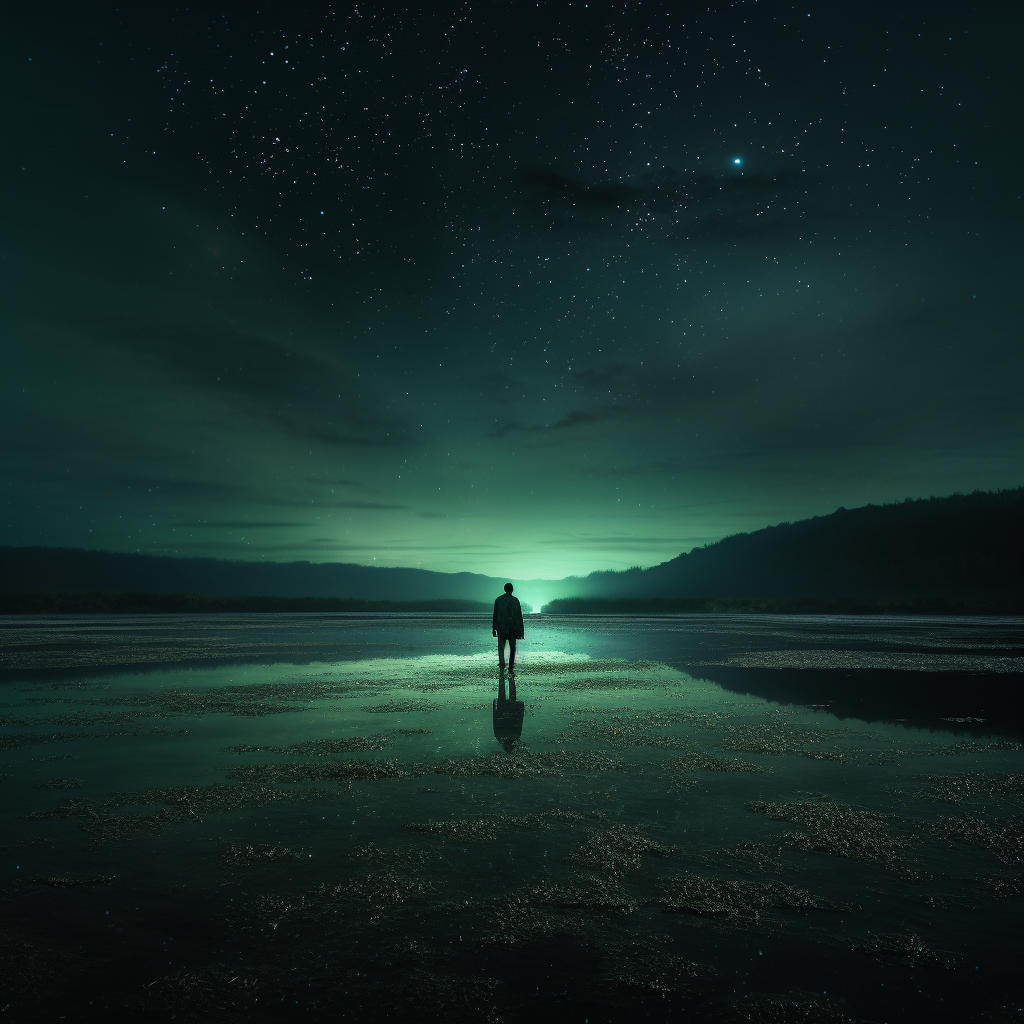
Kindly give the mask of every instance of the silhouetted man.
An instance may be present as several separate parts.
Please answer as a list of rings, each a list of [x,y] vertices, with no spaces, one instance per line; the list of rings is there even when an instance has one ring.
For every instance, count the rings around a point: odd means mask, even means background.
[[[519,600],[513,596],[513,585],[507,582],[504,586],[504,593],[495,600],[492,621],[492,635],[497,638],[499,667],[505,669],[505,643],[509,644],[509,655],[508,666],[510,673],[514,671],[517,639],[524,639],[524,629],[521,606]]]

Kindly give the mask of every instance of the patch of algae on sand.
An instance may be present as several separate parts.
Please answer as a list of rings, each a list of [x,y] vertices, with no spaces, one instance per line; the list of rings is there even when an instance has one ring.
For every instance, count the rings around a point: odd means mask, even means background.
[[[429,735],[432,730],[422,729],[394,729],[386,732],[372,735],[308,740],[286,746],[239,744],[223,748],[224,752],[243,754],[250,753],[268,752],[290,754],[300,756],[325,756],[343,753],[371,751],[380,751],[393,745],[396,737]]]
[[[847,759],[849,752],[842,749],[840,738],[850,730],[787,723],[780,719],[773,718],[766,722],[745,724],[727,728],[725,736],[715,744],[721,749],[734,752],[773,755],[795,754],[816,759],[842,761]]]
[[[510,755],[503,752],[445,759],[431,764],[420,763],[403,766],[392,760],[350,760],[303,764],[279,763],[228,766],[224,769],[230,778],[254,784],[275,783],[296,783],[314,781],[373,781],[431,775],[441,775],[457,777],[495,777],[509,779],[549,777],[565,777],[571,775],[613,770],[626,770],[628,766],[621,760],[598,752],[578,751],[533,752],[521,749]]]
[[[557,881],[546,881],[526,891],[521,901],[529,905],[547,905],[568,909],[577,912],[583,911],[602,914],[630,914],[637,908],[637,901],[613,880],[594,876],[587,876]]]
[[[615,918],[632,913],[637,907],[636,901],[615,880],[591,876],[577,876],[557,881],[545,881],[539,885],[516,890],[483,905],[481,911],[482,933],[479,940],[483,945],[516,947],[526,945],[540,938],[556,935],[570,935],[592,939],[609,917]]]
[[[316,1006],[325,995],[329,1001],[346,1007],[342,1017],[354,1006],[359,1007],[358,1020],[369,1022],[397,1021],[406,1024],[441,1021],[447,1024],[497,1024],[501,1020],[492,996],[499,983],[489,978],[431,973],[421,968],[410,970],[406,956],[405,969],[395,982],[383,988],[364,972],[336,964],[328,965],[315,956],[296,969],[217,964],[175,971],[148,985],[141,996],[136,1018],[201,1022],[236,1022],[267,1019],[266,1008],[276,1006],[284,1008],[299,1003]],[[271,1010],[270,1018],[284,1020]]]
[[[306,801],[334,795],[325,790],[306,790],[290,793],[259,786],[240,784],[212,784],[204,786],[183,786],[114,794],[105,800],[71,799],[48,810],[30,812],[23,817],[33,820],[70,820],[78,823],[78,827],[98,843],[122,842],[145,832],[161,832],[183,822],[200,818],[205,814],[261,807],[283,801]],[[163,805],[162,809],[152,814],[141,814],[130,812],[117,813],[126,806]]]
[[[959,756],[971,754],[1010,751],[1024,751],[1024,745],[1017,741],[1008,739],[983,740],[971,740],[957,741],[951,744],[942,744],[928,745],[922,751],[929,756],[939,756],[950,755]]]
[[[369,913],[378,913],[413,899],[433,894],[438,888],[431,882],[411,875],[388,871],[364,875],[338,885],[323,884],[312,891],[312,898],[330,903],[349,904]]]
[[[240,754],[269,752],[291,754],[303,756],[323,756],[332,754],[383,750],[392,745],[393,740],[385,734],[372,736],[357,736],[338,739],[309,740],[287,746],[261,745],[243,743],[223,748],[223,752]]]
[[[673,856],[677,851],[675,847],[652,840],[636,829],[628,826],[615,826],[610,828],[588,832],[578,847],[565,858],[568,862],[612,875],[617,875],[640,868],[644,855],[663,857]]]
[[[697,782],[698,774],[704,772],[744,773],[771,773],[774,769],[737,758],[726,758],[696,749],[692,749],[679,756],[670,758],[662,762],[662,771],[670,781],[670,789],[678,791],[683,791],[693,788]]]
[[[882,864],[906,877],[916,877],[904,861],[903,854],[910,840],[893,834],[889,826],[893,816],[824,799],[807,799],[795,801],[751,801],[745,805],[748,810],[764,814],[776,820],[782,820],[800,825],[804,831],[780,837],[783,844],[796,849],[821,852],[855,860]]]
[[[908,967],[916,967],[924,965],[949,965],[951,961],[949,954],[933,950],[924,943],[920,936],[912,932],[886,933],[870,934],[866,940],[853,946],[854,951],[871,955],[881,959],[893,961]]]
[[[663,679],[652,679],[637,675],[610,674],[608,675],[588,675],[577,677],[566,677],[555,679],[554,683],[559,690],[601,691],[614,690],[661,689],[665,687],[667,681]]]
[[[241,900],[230,909],[228,917],[233,928],[274,937],[286,941],[302,938],[334,927],[337,921],[357,915],[372,922],[407,903],[433,895],[437,888],[434,884],[410,874],[386,870],[360,876],[340,884],[324,883],[307,892],[294,896],[270,893]]]
[[[317,781],[345,782],[350,781],[376,781],[386,779],[399,779],[408,777],[410,773],[391,760],[353,760],[310,763],[278,763],[232,766],[226,769],[228,777],[250,784],[283,783],[290,784]]]
[[[0,734],[0,751],[11,751],[21,749],[28,746],[39,744],[61,743],[92,738],[98,734],[90,733],[54,733],[50,734],[34,733],[18,733],[14,734]]]
[[[601,947],[611,964],[605,973],[606,979],[625,988],[646,990],[668,994],[689,992],[695,983],[707,980],[715,975],[714,969],[669,952],[651,937],[626,941],[601,943]]]
[[[447,1024],[497,1024],[503,1019],[494,1000],[495,993],[501,983],[491,978],[431,973],[420,968],[408,974],[398,988],[396,994],[397,1005],[388,1007],[387,1018],[411,1021],[443,1021]]]
[[[109,684],[105,683],[81,680],[66,680],[62,681],[39,682],[17,687],[18,692],[63,691],[101,691],[110,689]]]
[[[909,791],[911,796],[945,803],[960,804],[984,798],[1010,801],[1018,804],[1024,797],[1024,774],[992,771],[972,771],[943,775],[927,775],[919,776],[913,789]]]
[[[576,691],[599,692],[642,690],[671,690],[687,679],[677,671],[657,662],[613,659],[562,659],[531,661],[520,669],[521,682],[532,683],[558,691]]]
[[[215,713],[221,713],[249,717],[256,717],[307,710],[311,701],[334,697],[373,692],[367,683],[348,680],[302,680],[230,685],[218,687],[145,691],[114,691],[102,696],[80,697],[53,697],[27,698],[34,703],[136,708],[176,715],[196,716]]]
[[[28,698],[36,703],[59,703],[72,705],[115,706],[155,710],[174,715],[198,715],[218,713],[258,717],[266,715],[304,710],[308,701],[316,697],[334,695],[323,691],[326,687],[268,683],[207,688],[115,692],[101,697],[77,698]]]
[[[44,790],[70,790],[84,788],[84,780],[77,778],[53,778],[40,781],[35,784],[34,788]]]
[[[609,673],[642,673],[665,672],[664,664],[652,661],[616,659],[555,659],[548,661],[530,661],[523,675],[535,676],[552,675],[566,676],[584,674]]]
[[[416,774],[433,774],[457,777],[489,776],[511,779],[533,777],[564,777],[569,775],[627,769],[628,765],[622,760],[603,753],[590,751],[569,751],[535,752],[519,749],[510,755],[500,752],[484,755],[445,759],[432,765],[413,765]]]
[[[730,868],[756,873],[771,871],[793,870],[792,866],[787,864],[781,859],[782,847],[769,845],[751,840],[742,840],[733,847],[698,850],[686,850],[683,855],[688,859],[710,867],[721,867],[724,863]]]
[[[1024,881],[1018,877],[1012,878],[996,875],[998,876],[977,876],[974,880],[986,888],[988,895],[997,899],[1005,899],[1024,895]]]
[[[187,1022],[237,1021],[248,1020],[260,1007],[259,996],[268,993],[266,972],[251,968],[244,968],[237,965],[213,964],[196,969],[183,969],[161,977],[147,986],[142,997],[138,1020],[150,1019],[154,1010],[160,1013],[159,1019],[181,1020]]]
[[[359,708],[364,712],[378,714],[432,712],[442,709],[444,705],[434,702],[423,700],[392,700],[382,704]]]
[[[752,993],[732,1001],[724,1007],[713,1019],[724,1024],[858,1024],[858,1019],[850,1016],[843,1010],[842,1005],[826,996],[801,992],[793,992],[785,994]]]
[[[1016,816],[993,820],[974,814],[966,814],[943,818],[926,826],[925,830],[935,841],[944,842],[952,840],[988,851],[1001,862],[1010,865],[1020,864],[1024,857],[1024,818]]]
[[[654,730],[683,725],[701,730],[721,728],[721,724],[735,717],[730,713],[665,710],[640,712],[625,715],[599,711],[595,709],[587,712],[575,711],[567,724],[566,728],[556,739],[556,743],[575,742],[582,739],[598,739],[610,746],[619,748],[644,747],[671,749],[685,749],[692,744],[685,737],[666,735]]]
[[[587,820],[593,820],[595,815],[566,810],[555,809],[536,813],[520,815],[483,815],[471,818],[421,822],[404,824],[404,828],[462,842],[478,842],[492,840],[502,831],[510,829],[539,830],[574,824]]]
[[[539,939],[555,935],[586,935],[593,929],[592,919],[584,915],[568,913],[559,910],[526,905],[511,901],[488,907],[483,911],[481,919],[484,929],[479,940],[483,946],[497,946],[518,947],[527,945]]]
[[[757,764],[737,758],[727,758],[698,750],[690,750],[685,754],[667,759],[662,763],[667,771],[676,772],[682,771],[693,772],[770,773],[774,770],[769,767]]]
[[[685,872],[666,878],[663,887],[663,902],[667,910],[733,921],[756,921],[765,911],[818,910],[833,910],[846,909],[820,896],[776,881],[753,882],[728,880],[692,872]]]
[[[116,876],[36,876],[25,879],[26,883],[50,888],[63,889],[100,886],[114,883]]]
[[[0,934],[0,1012],[10,1021],[56,1021],[62,1016],[56,1005],[51,1008],[50,1003],[66,984],[68,979],[80,973],[87,964],[81,952],[71,956],[65,949],[22,938],[5,929]]]
[[[255,843],[251,844],[231,843],[224,847],[221,853],[221,862],[232,867],[243,867],[266,863],[273,863],[308,860],[311,856],[303,849],[278,844]]]
[[[153,711],[136,711],[73,712],[60,714],[24,716],[4,722],[1,724],[31,727],[43,725],[53,725],[75,727],[102,725],[122,725],[139,719],[176,717],[163,712]]]
[[[400,868],[412,869],[422,867],[431,862],[439,859],[438,855],[422,849],[409,847],[380,847],[370,842],[352,849],[344,854],[345,858],[377,864],[386,865],[391,869]]]
[[[492,978],[431,973],[421,968],[409,973],[385,999],[385,1003],[377,1008],[382,1016],[374,1015],[373,1020],[392,1020],[413,1023],[421,1021],[443,1021],[447,1024],[497,1024],[503,1019],[493,998],[501,983]]]

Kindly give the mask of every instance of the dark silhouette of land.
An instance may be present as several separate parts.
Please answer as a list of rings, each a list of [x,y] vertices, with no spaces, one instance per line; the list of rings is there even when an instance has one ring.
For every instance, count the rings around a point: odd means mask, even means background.
[[[206,558],[186,558],[71,548],[25,547],[0,547],[0,592],[97,592],[163,594],[199,594],[211,597],[263,596],[400,601],[470,600],[486,602],[489,608],[494,594],[505,581],[471,573],[450,574],[410,568],[388,568],[339,563],[241,561]]]
[[[646,570],[590,574],[573,596],[603,597],[798,598],[892,598],[1024,596],[1024,564],[1022,534],[1024,519],[1024,487],[1011,490],[907,501],[890,505],[844,509],[819,517],[731,536]]]
[[[543,606],[542,612],[553,614],[624,614],[645,615],[699,613],[817,614],[1024,615],[1024,596],[951,598],[938,597],[910,598],[602,598],[577,597],[556,599]]]
[[[269,596],[209,597],[198,594],[169,594],[90,592],[66,593],[37,592],[27,593],[0,594],[0,614],[105,613],[113,614],[138,613],[305,612],[383,613],[410,612],[487,612],[489,607],[486,603],[451,599],[428,601],[371,601],[355,599],[311,598],[286,598]]]
[[[728,537],[653,567],[556,580],[512,581],[525,596],[540,591],[551,600],[551,610],[569,610],[555,602],[564,598],[741,600],[741,607],[603,607],[608,611],[923,611],[990,612],[1012,610],[1024,594],[1021,525],[1024,520],[1024,488],[862,507]],[[119,595],[197,595],[234,600],[274,598],[352,600],[363,603],[396,602],[392,610],[432,610],[406,606],[406,602],[489,601],[506,580],[472,573],[442,573],[410,568],[383,568],[337,563],[243,561],[171,557],[66,548],[0,547],[0,593],[24,595],[7,603],[10,611],[30,611],[17,605],[27,594],[46,591],[70,601],[69,594],[106,592]],[[814,604],[836,600],[909,601],[903,606],[846,604],[842,607]],[[381,608],[266,608],[270,610],[388,610]],[[772,607],[748,605],[753,600],[783,602]],[[954,605],[927,604],[938,599],[959,602]],[[259,610],[236,605],[215,610]],[[986,606],[987,599],[1005,602]]]

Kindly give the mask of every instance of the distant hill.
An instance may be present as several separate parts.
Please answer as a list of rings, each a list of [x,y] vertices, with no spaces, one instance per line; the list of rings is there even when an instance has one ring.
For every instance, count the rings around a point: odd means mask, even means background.
[[[493,601],[506,581],[471,573],[442,573],[412,568],[390,568],[338,563],[239,561],[208,558],[184,558],[70,548],[25,547],[1,547],[0,552],[0,592],[101,592],[163,594],[199,594],[209,597],[263,596],[404,601],[434,601],[443,599]]]
[[[490,613],[491,603],[448,599],[429,601],[372,601],[349,598],[304,598],[264,596],[212,597],[195,594],[165,594],[79,591],[70,593],[38,591],[34,592],[0,592],[0,614],[168,614],[277,612],[282,613]],[[524,604],[524,610],[533,610]]]
[[[735,598],[684,598],[594,597],[559,598],[547,603],[541,610],[550,614],[603,615],[617,614],[640,615],[670,615],[704,613],[742,613],[784,615],[1024,615],[1024,596],[1004,595],[1000,596],[930,597]]]
[[[873,597],[967,597],[1008,596],[1024,594],[1024,543],[1024,487],[1011,490],[915,500],[880,506],[870,505],[729,537],[645,570],[594,574],[579,580],[573,596],[588,597],[700,598]]]
[[[975,598],[1018,596],[1024,594],[1021,533],[1024,526],[1024,488],[857,508],[732,536],[648,569],[594,573],[586,577],[536,581],[511,580],[526,601],[539,591],[547,601],[562,598]],[[322,598],[409,602],[451,600],[492,602],[506,580],[472,573],[442,573],[410,568],[387,568],[338,563],[235,561],[206,558],[184,558],[66,548],[0,547],[0,593],[49,591],[59,594],[89,592],[246,597]]]

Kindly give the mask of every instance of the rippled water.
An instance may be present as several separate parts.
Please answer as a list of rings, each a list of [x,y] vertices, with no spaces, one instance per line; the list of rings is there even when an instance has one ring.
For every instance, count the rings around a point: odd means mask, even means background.
[[[788,1022],[1018,1020],[1022,857],[1024,622],[1006,619],[729,616],[530,618],[514,680],[499,681],[487,619],[476,616],[220,615],[1,619],[3,841],[2,1013],[12,1020],[355,1021],[743,1021]]]

